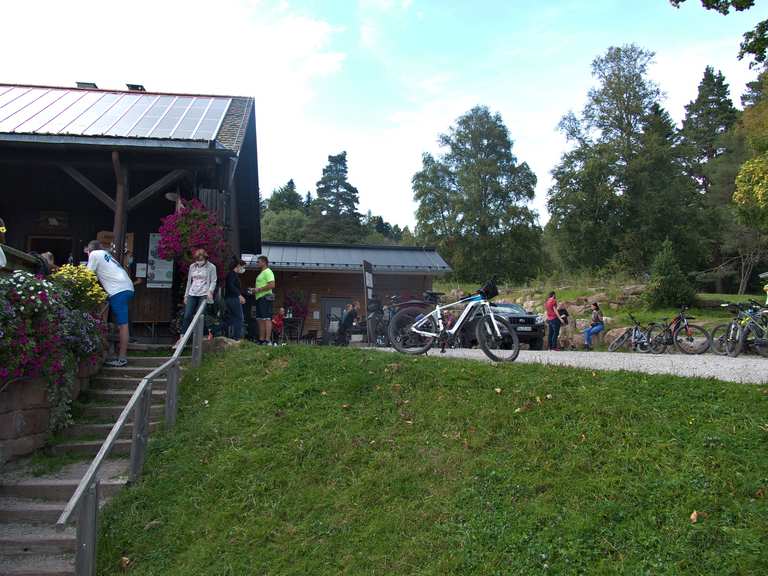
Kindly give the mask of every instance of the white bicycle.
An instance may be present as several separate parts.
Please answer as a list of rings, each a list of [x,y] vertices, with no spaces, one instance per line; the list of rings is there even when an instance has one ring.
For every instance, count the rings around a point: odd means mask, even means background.
[[[519,340],[515,330],[507,319],[493,313],[490,300],[499,294],[496,284],[494,280],[488,282],[478,291],[456,302],[442,306],[437,303],[442,293],[430,292],[425,293],[427,305],[434,305],[434,309],[429,313],[425,307],[414,306],[403,308],[392,318],[389,327],[389,337],[394,348],[399,352],[414,355],[425,354],[439,341],[443,353],[447,345],[457,339],[466,322],[473,322],[478,311],[480,315],[476,322],[475,331],[478,344],[489,359],[498,362],[512,362],[517,358],[520,348]],[[465,307],[458,319],[451,324],[448,310]]]

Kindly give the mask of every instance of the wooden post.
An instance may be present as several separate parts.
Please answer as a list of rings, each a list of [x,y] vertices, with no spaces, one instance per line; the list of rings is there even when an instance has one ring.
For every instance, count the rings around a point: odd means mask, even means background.
[[[151,406],[152,383],[150,380],[141,395],[134,409],[133,428],[133,432],[130,456],[130,460],[129,483],[136,483],[140,479],[146,454],[146,448],[148,440],[149,422]]]
[[[204,313],[199,316],[197,324],[194,327],[193,335],[192,362],[193,367],[199,367],[202,359],[202,350],[204,335]]]
[[[170,429],[175,425],[177,414],[178,385],[180,377],[180,368],[177,361],[167,372],[167,379],[165,401],[165,422],[166,428]]]
[[[125,253],[125,238],[127,226],[128,184],[127,172],[121,165],[120,159],[118,151],[112,151],[112,159],[116,182],[115,212],[113,233],[115,246],[115,258],[122,264]]]
[[[97,523],[99,506],[99,481],[97,477],[89,486],[80,505],[77,528],[76,576],[94,576],[96,572],[96,550],[98,527]]]

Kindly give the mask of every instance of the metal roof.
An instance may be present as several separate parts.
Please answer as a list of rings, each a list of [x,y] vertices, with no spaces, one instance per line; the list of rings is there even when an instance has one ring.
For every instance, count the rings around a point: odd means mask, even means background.
[[[412,247],[316,244],[264,242],[262,246],[263,254],[269,258],[271,269],[282,270],[362,272],[364,260],[372,264],[375,272],[386,272],[392,274],[443,274],[451,271],[450,267],[434,248],[416,248]],[[256,256],[244,254],[243,259],[250,265],[255,265]]]
[[[251,108],[252,99],[247,98],[73,88],[65,88],[19,85],[0,85],[0,134],[18,135],[20,140],[27,140],[34,134],[50,141],[50,136],[67,137],[90,137],[95,142],[105,138],[190,142],[214,142],[222,132],[227,132],[222,147],[235,149]],[[234,101],[237,105],[235,115],[230,110]],[[225,131],[222,127],[226,117],[230,118]]]

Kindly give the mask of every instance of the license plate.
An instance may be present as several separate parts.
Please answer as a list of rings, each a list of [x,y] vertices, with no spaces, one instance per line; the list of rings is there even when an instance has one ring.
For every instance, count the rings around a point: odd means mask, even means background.
[[[516,329],[518,331],[530,332],[534,329],[530,326],[517,326]]]

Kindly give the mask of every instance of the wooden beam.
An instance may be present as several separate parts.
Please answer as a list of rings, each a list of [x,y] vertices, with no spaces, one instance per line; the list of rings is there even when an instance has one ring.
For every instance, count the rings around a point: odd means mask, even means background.
[[[118,262],[122,263],[125,252],[125,238],[127,223],[127,206],[128,190],[127,171],[120,165],[120,157],[118,151],[112,151],[112,159],[116,181],[116,204],[113,233],[115,248],[115,256]]]
[[[60,169],[66,173],[77,182],[80,184],[95,197],[103,203],[113,211],[116,211],[116,205],[114,200],[83,174],[72,166],[66,165],[59,165]]]
[[[130,211],[157,193],[165,189],[187,174],[187,170],[177,169],[170,172],[140,192],[128,201],[127,208]]]

